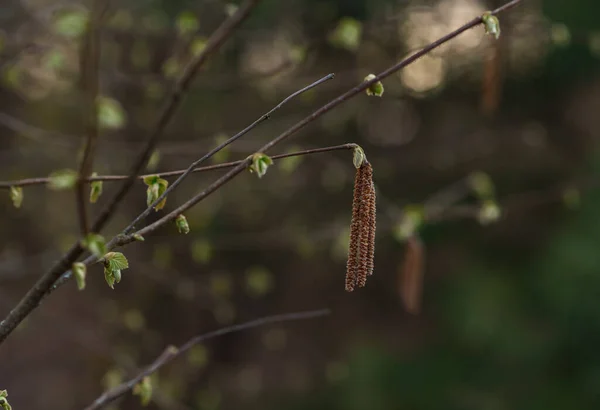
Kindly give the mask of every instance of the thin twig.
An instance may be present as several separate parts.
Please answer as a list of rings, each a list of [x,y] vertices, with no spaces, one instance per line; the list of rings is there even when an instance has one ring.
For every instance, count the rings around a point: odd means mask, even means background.
[[[86,134],[87,136],[79,170],[78,180],[76,186],[77,209],[82,236],[89,234],[88,202],[86,196],[84,179],[91,175],[93,167],[94,156],[98,135],[98,120],[96,103],[99,92],[99,69],[101,58],[101,51],[100,32],[104,16],[108,8],[108,0],[95,0],[93,6],[92,13],[81,49],[81,85],[84,89],[85,99]]]
[[[130,391],[144,378],[154,373],[162,367],[183,354],[196,345],[210,339],[224,335],[270,324],[291,321],[311,319],[328,315],[332,313],[327,309],[269,316],[244,323],[227,327],[194,337],[179,347],[172,346],[168,346],[159,357],[141,372],[131,379],[105,392],[84,410],[96,410],[104,407],[113,401]]]
[[[247,17],[260,0],[247,0],[233,15],[226,20],[210,37],[201,53],[191,61],[184,71],[181,78],[176,83],[172,92],[160,114],[157,122],[149,136],[143,150],[124,183],[92,226],[91,231],[98,232],[108,221],[115,211],[118,205],[129,191],[140,172],[146,164],[159,138],[179,106],[184,93],[188,90],[193,78],[210,55],[216,52],[224,42]],[[43,297],[64,272],[66,272],[83,252],[78,240],[69,250],[52,268],[42,276],[0,324],[0,344],[4,341],[7,337],[39,304]]]
[[[283,154],[274,155],[270,159],[277,160],[292,157],[301,156],[347,149],[353,149],[357,145],[353,143],[347,143],[347,144],[304,150]],[[46,177],[41,177],[39,178],[33,178],[18,180],[0,182],[0,189],[8,189],[12,186],[22,187],[48,184],[51,178]],[[231,168],[245,161],[243,160],[223,163],[195,168],[190,172],[197,173],[222,169]],[[125,175],[103,175],[85,178],[83,182],[88,183],[97,181],[108,182],[120,181],[129,178]],[[183,175],[187,170],[177,170],[141,175],[136,178],[142,180],[147,177],[155,175],[164,178]]]
[[[326,104],[260,148],[256,152],[266,152],[271,148],[297,132],[323,115],[353,97],[363,92],[373,84],[386,78],[414,62],[423,56],[466,31],[483,23],[480,15],[450,33],[431,43],[415,53],[377,75],[371,81],[365,81]],[[144,236],[156,230],[165,224],[170,222],[224,185],[240,173],[249,165],[251,160],[248,158],[208,187],[174,210],[153,223],[135,233]],[[499,13],[517,5],[522,0],[513,0],[490,13],[494,14]],[[131,235],[120,238],[112,243],[121,245],[128,243],[134,240]]]
[[[241,131],[216,147],[194,162],[169,186],[165,192],[161,195],[140,214],[123,230],[123,234],[129,234],[135,229],[135,225],[141,220],[150,214],[154,207],[164,199],[170,193],[199,165],[210,158],[223,149],[256,127],[264,121],[269,119],[271,115],[289,101],[305,92],[314,88],[328,80],[334,78],[334,74],[328,74],[328,75],[305,87],[295,92],[284,99],[279,104],[263,115],[251,124]]]

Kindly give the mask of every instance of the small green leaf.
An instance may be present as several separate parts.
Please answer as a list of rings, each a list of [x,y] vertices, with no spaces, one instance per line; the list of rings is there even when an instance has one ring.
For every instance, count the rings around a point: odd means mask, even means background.
[[[147,376],[142,379],[142,381],[135,385],[132,392],[136,395],[140,396],[140,401],[142,406],[146,406],[150,403],[152,396],[152,386],[150,377]]]
[[[199,26],[198,20],[194,14],[189,11],[185,11],[180,14],[177,18],[177,23],[176,23],[178,31],[182,35],[190,34],[198,30]]]
[[[238,5],[231,3],[229,3],[225,5],[225,13],[230,17],[234,15],[237,11],[238,9]]]
[[[381,81],[377,81],[372,84],[366,89],[366,94],[369,96],[375,96],[380,97],[384,94],[384,89],[383,85]],[[377,77],[373,74],[369,74],[364,78],[364,82],[368,82],[373,80]]]
[[[169,182],[155,175],[144,177],[144,183],[148,186],[147,191],[147,206],[151,206],[166,190]],[[165,206],[167,198],[166,197],[153,208],[157,211],[161,209]]]
[[[106,252],[106,246],[104,237],[98,234],[90,233],[82,240],[82,246],[89,251],[95,256],[99,258],[103,256]]]
[[[273,162],[271,158],[265,154],[261,153],[256,153],[252,155],[252,162],[249,168],[251,173],[256,173],[259,178],[265,175],[267,170],[269,166],[273,164]]]
[[[103,191],[103,182],[101,181],[93,181],[92,183],[91,181],[90,194],[90,202],[92,203],[96,203]],[[97,174],[97,173],[93,172],[91,176],[96,178]]]
[[[63,190],[72,189],[75,185],[77,183],[78,175],[77,171],[70,169],[63,169],[65,170],[54,171],[49,177],[48,188],[55,190]]]
[[[142,235],[138,234],[134,234],[132,237],[137,241],[141,242],[145,241],[144,237]]]
[[[3,410],[12,410],[12,408],[8,401],[7,397],[8,395],[7,390],[0,390],[0,406],[2,409]]]
[[[100,127],[106,129],[121,129],[126,125],[127,121],[126,114],[118,100],[104,96],[100,96],[97,98],[98,122]]]
[[[157,149],[155,150],[154,150],[149,159],[148,162],[146,169],[150,171],[154,171],[157,167],[160,161],[161,157],[160,151]]]
[[[352,51],[356,51],[359,47],[362,33],[362,24],[354,18],[344,17],[339,22],[335,30],[329,37],[329,42],[336,47]]]
[[[483,14],[481,18],[484,24],[486,34],[493,35],[497,40],[500,36],[500,25],[499,21],[497,17],[493,15],[488,11]]]
[[[478,221],[483,225],[487,225],[491,223],[496,222],[501,216],[501,209],[495,201],[489,200],[485,200],[482,205],[477,216]]]
[[[204,50],[206,46],[207,42],[207,38],[203,37],[195,37],[191,43],[190,48],[190,52],[192,56],[196,57],[201,54]]]
[[[177,216],[176,221],[176,225],[178,229],[179,233],[187,234],[190,232],[190,228],[188,222],[186,218],[183,214],[181,214]]]
[[[104,272],[105,279],[108,285],[111,289],[114,289],[115,278],[113,272],[108,270],[105,267]]]
[[[76,280],[78,289],[81,290],[85,289],[86,283],[86,278],[87,268],[85,264],[80,262],[77,262],[72,265],[72,272]]]
[[[360,146],[356,145],[353,152],[353,163],[356,169],[358,169],[363,165],[366,160],[366,156],[363,149]]]
[[[83,35],[87,28],[88,20],[89,19],[88,12],[84,10],[61,10],[54,17],[53,25],[58,34],[68,37],[79,37]]]
[[[424,220],[424,214],[423,207],[419,205],[409,205],[404,208],[402,218],[394,230],[394,236],[399,242],[403,242],[414,235],[421,226]]]
[[[495,188],[492,180],[488,174],[483,172],[478,171],[473,173],[468,177],[469,184],[477,197],[482,200],[485,200],[493,198],[495,194]]]
[[[120,252],[109,252],[104,255],[105,266],[107,264],[110,270],[123,270],[128,268],[128,261],[124,254]]]
[[[23,191],[22,187],[18,186],[11,186],[10,189],[9,194],[10,198],[12,201],[15,208],[20,208],[22,204],[23,200]]]

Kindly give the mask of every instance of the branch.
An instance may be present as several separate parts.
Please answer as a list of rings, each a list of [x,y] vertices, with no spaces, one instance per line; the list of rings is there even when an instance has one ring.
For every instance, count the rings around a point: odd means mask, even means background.
[[[224,21],[209,38],[203,51],[187,65],[180,79],[176,82],[170,95],[163,107],[143,150],[132,169],[129,176],[125,181],[120,189],[95,222],[92,231],[99,232],[113,214],[119,204],[130,190],[137,176],[146,165],[154,149],[159,138],[171,120],[174,114],[179,107],[184,95],[189,88],[193,79],[210,55],[218,51],[221,45],[232,35],[234,31],[247,17],[260,0],[246,0],[231,17]]]
[[[189,87],[194,76],[209,56],[217,51],[224,42],[247,17],[260,0],[246,0],[231,17],[226,20],[210,37],[204,49],[186,68],[179,81],[175,84],[172,92],[160,114],[157,122],[148,138],[144,149],[135,163],[129,175],[117,193],[92,226],[91,231],[98,232],[107,222],[132,186],[137,176],[146,164],[160,136],[178,107],[185,92]],[[49,271],[45,273],[27,293],[19,303],[0,324],[0,344],[4,341],[11,332],[37,307],[44,296],[60,276],[70,268],[83,252],[78,241]]]
[[[162,367],[182,355],[194,346],[207,340],[224,335],[270,324],[290,321],[303,320],[325,316],[331,313],[328,309],[319,310],[269,316],[244,323],[227,327],[201,335],[196,336],[191,339],[179,347],[172,346],[168,346],[159,357],[154,360],[151,364],[133,378],[105,392],[84,410],[94,410],[102,408],[133,389],[135,385],[142,381],[142,379],[156,372]]]
[[[347,149],[353,149],[357,145],[353,143],[305,150],[271,156],[273,160],[286,158]],[[45,177],[34,178],[10,181],[6,181],[0,182],[0,189],[8,189],[12,186],[25,187],[25,186],[44,185],[50,182],[50,178]],[[191,173],[197,173],[230,168],[245,161],[243,160],[229,162],[201,167],[196,167],[192,169]],[[87,183],[98,181],[107,182],[111,182],[125,180],[129,176],[121,175],[104,175],[85,178],[83,181]],[[147,177],[152,176],[166,177],[181,176],[189,170],[178,170],[141,175],[136,178],[142,180]]]
[[[377,75],[370,80],[363,82],[320,108],[256,151],[259,152],[266,152],[271,148],[294,134],[326,113],[367,89],[373,84],[386,78],[403,68],[413,63],[420,58],[466,31],[483,23],[481,15],[473,19],[459,28],[435,41]],[[153,223],[141,229],[135,233],[143,236],[154,231],[165,224],[170,222],[224,185],[244,170],[251,163],[249,158],[241,163],[208,187],[174,210]],[[522,0],[513,0],[490,13],[494,15],[517,5]],[[128,243],[134,240],[131,235],[114,242],[120,245]]]
[[[192,164],[169,186],[165,192],[161,195],[140,214],[124,229],[123,233],[128,234],[132,232],[138,222],[150,214],[154,207],[164,199],[170,193],[199,165],[213,156],[227,146],[237,140],[264,121],[270,118],[271,115],[289,101],[299,95],[318,86],[326,81],[334,78],[334,74],[328,74],[328,75],[309,85],[295,92],[287,97],[276,106],[262,116],[244,129],[210,151]]]
[[[82,236],[89,234],[88,203],[86,196],[84,179],[88,177],[92,172],[94,156],[98,134],[98,119],[96,105],[99,89],[99,68],[101,57],[100,31],[104,16],[108,8],[108,0],[95,0],[93,6],[92,13],[81,49],[81,84],[85,91],[86,127],[87,137],[79,169],[78,180],[76,186],[77,209]]]

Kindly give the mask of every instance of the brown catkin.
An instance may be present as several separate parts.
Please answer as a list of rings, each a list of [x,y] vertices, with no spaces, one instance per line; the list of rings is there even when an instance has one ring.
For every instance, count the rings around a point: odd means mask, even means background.
[[[356,283],[357,278],[358,260],[359,256],[360,222],[361,194],[362,181],[364,174],[357,170],[355,177],[352,210],[352,217],[350,231],[350,236],[348,257],[345,287],[348,292],[353,291]]]
[[[368,275],[371,276],[374,270],[374,258],[375,244],[376,222],[376,193],[374,184],[372,180],[372,171],[371,173],[371,178],[368,209],[369,211],[368,221],[369,227],[368,248],[367,265]]]
[[[372,168],[370,164],[365,161],[357,170],[355,180],[349,250],[347,266],[346,283],[346,290],[350,291],[354,290],[355,286],[364,287],[368,276],[372,274],[373,270],[374,243],[375,235],[375,194],[374,185],[372,179]]]

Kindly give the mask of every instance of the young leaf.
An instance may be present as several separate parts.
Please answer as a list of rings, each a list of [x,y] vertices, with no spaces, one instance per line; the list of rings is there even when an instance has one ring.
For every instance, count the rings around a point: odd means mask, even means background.
[[[500,36],[500,24],[498,18],[489,12],[485,12],[482,16],[482,20],[484,24],[486,34],[493,35],[497,40]]]
[[[105,279],[108,285],[111,289],[114,289],[115,278],[113,274],[114,273],[110,271],[105,268],[104,271],[104,273]]]
[[[152,176],[148,176],[144,178],[144,183],[148,186],[147,191],[147,206],[149,206],[155,202],[166,190],[169,182],[155,175]],[[165,207],[167,197],[166,197],[153,208],[157,211]]]
[[[77,283],[78,288],[79,290],[83,290],[85,288],[86,282],[85,283],[86,277],[86,273],[87,269],[85,264],[80,262],[77,262],[72,265],[72,271]]]
[[[375,96],[380,97],[384,94],[384,89],[383,85],[381,81],[376,81],[376,82],[370,85],[366,90],[366,94],[369,96]],[[377,77],[373,74],[370,74],[364,78],[364,82],[366,82],[374,80]]]
[[[11,185],[9,194],[10,198],[12,201],[15,208],[20,208],[22,204],[23,200],[23,191],[22,187],[18,186],[12,186]]]
[[[489,175],[483,172],[478,171],[473,173],[469,176],[469,184],[477,197],[481,200],[485,200],[493,198],[495,194],[495,188],[492,180]]]
[[[82,240],[82,246],[89,251],[95,256],[99,258],[103,256],[106,252],[106,246],[104,237],[98,234],[90,233]]]
[[[109,268],[111,270],[123,270],[128,268],[128,261],[124,254],[120,252],[109,252],[104,255],[104,259],[105,263]]]
[[[184,11],[177,16],[177,21],[176,25],[180,35],[185,35],[190,34],[198,30],[199,26],[198,20],[192,12],[188,11]]]
[[[57,190],[65,190],[70,189],[74,187],[78,179],[78,175],[77,171],[70,169],[66,169],[62,170],[56,171],[51,174],[50,173],[48,185],[50,189]]]
[[[7,390],[0,390],[0,407],[4,410],[12,410],[12,408],[8,401],[7,397],[8,395]]]
[[[501,216],[501,209],[495,201],[489,200],[483,201],[483,203],[479,211],[477,218],[482,225],[486,225],[497,221]]]
[[[256,153],[252,155],[252,163],[249,168],[251,173],[256,173],[259,178],[265,175],[268,167],[274,163],[271,158],[265,154],[261,153]]]
[[[422,224],[424,219],[424,214],[422,206],[416,206],[412,205],[404,208],[402,217],[399,223],[394,230],[394,236],[399,242],[403,242],[412,237],[413,237]]]
[[[150,403],[152,396],[152,386],[150,377],[147,376],[142,379],[142,381],[135,385],[132,392],[136,395],[140,396],[140,399],[142,406],[146,406]]]
[[[161,157],[160,151],[156,148],[152,153],[148,161],[148,163],[146,169],[150,171],[150,172],[154,171],[157,167],[160,161]]]
[[[178,229],[179,233],[187,234],[191,231],[190,230],[188,222],[186,218],[183,214],[180,214],[176,219],[176,225]]]
[[[353,163],[356,169],[359,169],[363,164],[366,160],[366,156],[363,149],[359,146],[358,145],[354,148],[353,155]]]
[[[143,242],[144,241],[145,241],[144,237],[142,235],[138,234],[134,234],[132,237],[137,241]]]
[[[345,17],[339,20],[339,22],[334,32],[329,37],[329,42],[336,47],[345,49],[351,51],[356,51],[360,45],[360,41],[362,33],[362,23],[353,18]]]
[[[89,17],[87,12],[82,10],[65,10],[57,13],[53,23],[55,30],[61,35],[68,37],[80,37],[85,31],[87,27]]]
[[[127,122],[126,114],[120,103],[115,99],[103,96],[99,96],[96,101],[97,107],[98,122],[101,128],[110,129],[119,129],[124,127]]]
[[[92,183],[91,181],[90,196],[90,202],[95,204],[102,193],[103,189],[103,182],[101,181],[93,181]],[[94,172],[91,176],[95,178],[98,174]]]

